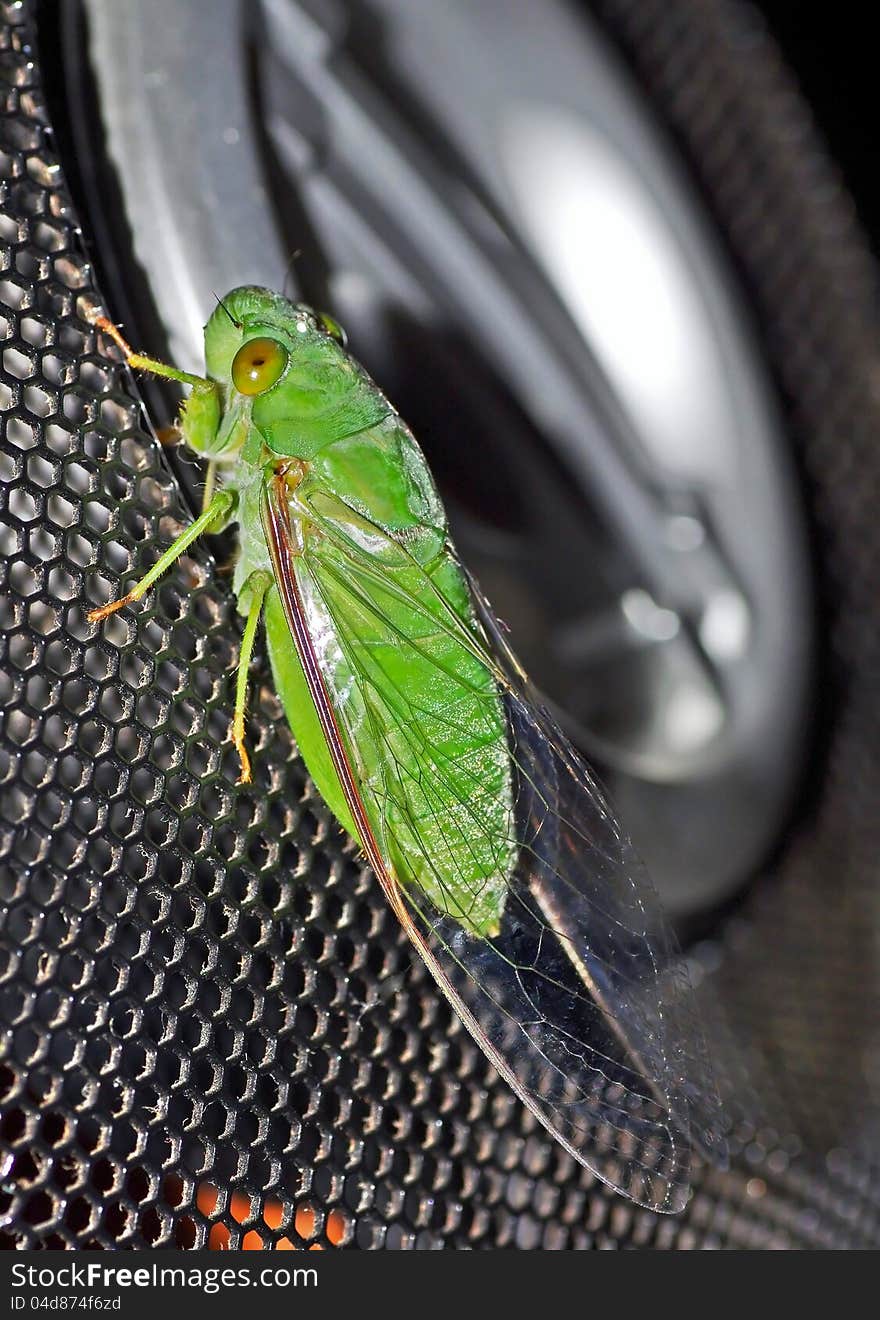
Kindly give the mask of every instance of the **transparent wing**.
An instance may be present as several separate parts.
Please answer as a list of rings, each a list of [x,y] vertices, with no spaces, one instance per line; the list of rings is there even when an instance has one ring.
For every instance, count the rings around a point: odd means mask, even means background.
[[[545,710],[512,656],[484,599],[468,578],[475,618],[465,623],[406,548],[377,527],[352,532],[352,511],[334,496],[313,496],[309,512],[321,534],[308,539],[303,553],[294,553],[282,495],[276,490],[266,525],[285,608],[328,739],[337,743],[335,759],[361,838],[390,902],[437,981],[489,1059],[541,1122],[575,1158],[636,1202],[660,1211],[677,1212],[687,1201],[693,1149],[724,1161],[722,1115],[684,969],[650,885],[589,770]],[[399,850],[393,833],[406,833],[406,847],[423,849],[425,873],[438,872],[438,847],[461,848],[451,831],[482,843],[481,784],[445,748],[429,693],[417,702],[381,649],[364,645],[380,628],[402,647],[416,646],[429,657],[440,631],[477,656],[492,676],[484,701],[503,700],[514,791],[504,878],[507,889],[499,930],[479,936],[460,919],[461,895],[444,900],[442,885],[401,884],[389,859]],[[382,782],[366,788],[357,778],[358,741],[366,736],[387,746]],[[357,690],[340,691],[331,654],[344,655]],[[448,803],[452,787],[460,809],[425,827],[431,803]],[[400,757],[401,736],[418,754],[418,783]],[[474,684],[468,679],[461,703],[473,720]],[[448,684],[449,663],[438,659]]]

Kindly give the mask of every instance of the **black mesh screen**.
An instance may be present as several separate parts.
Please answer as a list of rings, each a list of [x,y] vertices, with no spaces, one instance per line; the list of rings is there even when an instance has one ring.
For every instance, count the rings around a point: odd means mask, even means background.
[[[3,1246],[236,1246],[483,1247],[878,1245],[880,1239],[875,1100],[880,1086],[877,700],[880,681],[880,410],[870,267],[770,48],[737,9],[713,0],[608,0],[599,7],[668,114],[727,224],[789,407],[815,517],[826,604],[828,734],[816,740],[815,794],[776,874],[760,880],[745,907],[698,950],[697,971],[736,1129],[731,1172],[704,1171],[687,1212],[677,1220],[652,1215],[607,1192],[547,1139],[493,1074],[410,953],[377,889],[308,783],[260,659],[250,726],[258,770],[254,789],[236,789],[237,763],[229,743],[230,675],[240,638],[222,549],[193,551],[140,608],[95,629],[83,616],[137,566],[144,569],[190,515],[143,420],[131,376],[99,354],[79,299],[98,300],[46,120],[27,5],[0,3],[0,211],[2,664],[0,668],[0,883],[2,887],[0,1220]]]

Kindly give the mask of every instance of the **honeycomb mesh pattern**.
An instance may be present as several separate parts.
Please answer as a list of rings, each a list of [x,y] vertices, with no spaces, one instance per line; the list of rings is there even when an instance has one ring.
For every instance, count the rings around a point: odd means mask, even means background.
[[[872,270],[767,40],[728,0],[602,0],[599,6],[700,167],[702,185],[728,221],[777,367],[814,500],[826,571],[834,717],[827,771],[794,848],[695,965],[736,1126],[731,1172],[704,1171],[685,1215],[673,1220],[636,1208],[608,1192],[545,1136],[487,1065],[409,951],[371,876],[333,825],[302,770],[260,657],[255,664],[251,727],[257,783],[241,790],[229,737],[230,675],[240,640],[222,551],[193,550],[141,607],[94,629],[84,614],[151,562],[190,515],[143,418],[131,376],[100,352],[82,310],[98,301],[43,107],[28,4],[0,2],[1,443],[0,742],[0,1246],[11,1247],[538,1247],[863,1246],[880,1244],[875,1100],[880,1082],[877,855],[880,566],[878,412]]]

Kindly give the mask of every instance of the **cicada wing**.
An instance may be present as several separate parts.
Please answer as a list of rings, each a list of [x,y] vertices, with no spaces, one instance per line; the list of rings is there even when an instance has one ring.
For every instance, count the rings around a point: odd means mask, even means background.
[[[511,650],[504,631],[473,576],[464,568],[478,623],[487,640],[506,698],[511,736],[521,733],[513,751],[523,800],[518,819],[527,820],[526,799],[541,785],[540,797],[546,805],[555,792],[552,812],[536,807],[537,820],[551,816],[560,821],[557,841],[561,845],[555,865],[540,836],[531,851],[532,893],[556,893],[560,926],[595,965],[596,981],[645,1076],[667,1074],[669,1112],[695,1149],[719,1165],[727,1164],[727,1119],[723,1111],[703,1025],[685,961],[649,877],[593,772],[568,739]],[[604,912],[611,925],[592,920],[592,912]]]
[[[621,835],[593,780],[558,731],[533,703],[509,688],[504,697],[518,782],[517,819],[519,853],[499,934],[478,939],[411,885],[400,890],[432,971],[464,1017],[475,1037],[531,1110],[577,1159],[618,1190],[652,1209],[676,1212],[687,1202],[694,1148],[725,1162],[723,1121],[684,966],[659,915],[656,899],[630,846]]]
[[[653,1209],[676,1212],[687,1202],[692,1145],[723,1153],[720,1111],[699,1030],[692,1020],[687,982],[654,895],[588,769],[538,702],[503,645],[488,607],[473,587],[475,618],[465,622],[440,598],[429,600],[436,584],[408,596],[402,582],[412,583],[413,561],[406,548],[378,528],[371,528],[369,544],[351,532],[352,511],[334,497],[324,497],[310,511],[321,533],[281,571],[296,576],[295,590],[281,593],[298,646],[312,650],[304,669],[319,676],[310,685],[329,738],[336,737],[341,780],[366,850],[393,907],[428,967],[489,1059],[536,1116],[575,1158],[620,1192]],[[426,830],[424,808],[434,786],[461,785],[460,767],[447,763],[429,700],[422,709],[400,685],[398,670],[362,642],[379,625],[397,635],[399,646],[420,645],[418,619],[428,617],[481,659],[494,678],[489,701],[504,701],[514,792],[505,902],[498,929],[479,934],[460,918],[460,905],[407,877],[403,883],[391,859],[404,850],[394,833],[405,831],[407,849],[423,847],[425,873],[436,863],[437,833]],[[417,789],[389,760],[387,782],[367,788],[358,780],[359,740],[381,737],[392,722],[420,752]],[[479,785],[462,794],[459,817],[451,826],[479,839]],[[401,611],[387,609],[391,597],[410,609],[413,626],[401,632]],[[333,655],[347,657],[345,690],[341,690]]]

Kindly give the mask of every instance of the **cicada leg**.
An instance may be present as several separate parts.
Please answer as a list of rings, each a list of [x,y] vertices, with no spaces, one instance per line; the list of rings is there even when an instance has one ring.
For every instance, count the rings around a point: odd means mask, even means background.
[[[252,777],[250,761],[245,742],[245,723],[248,674],[254,646],[256,632],[266,595],[272,580],[268,573],[257,571],[248,578],[241,595],[249,594],[250,598],[239,658],[236,686],[236,697],[232,725],[232,740],[240,758],[241,770],[239,783],[249,783]]]
[[[216,522],[223,522],[232,513],[236,497],[232,492],[221,490],[215,494],[207,508],[181,533],[153,566],[126,595],[88,612],[87,617],[90,622],[99,622],[120,609],[141,599],[158,579],[186,550],[193,542]]]
[[[221,399],[219,387],[215,381],[183,370],[133,350],[117,327],[108,318],[93,310],[88,310],[85,316],[95,327],[109,335],[122,351],[128,366],[190,387],[191,393],[182,406],[177,429],[184,443],[197,452],[212,456],[216,442],[221,420]],[[202,508],[207,508],[213,489],[213,466],[209,463],[208,486]]]
[[[131,368],[143,370],[155,375],[178,381],[204,393],[217,391],[215,383],[204,377],[189,373],[153,358],[139,353],[132,349],[117,326],[102,314],[90,309],[86,314],[86,319],[98,329],[108,334],[122,351],[126,362]]]
[[[179,369],[133,350],[117,327],[107,317],[90,308],[85,314],[90,323],[110,336],[123,353],[127,364],[131,367],[190,386],[192,391],[182,408],[180,426],[173,429],[195,450],[209,450],[217,432],[220,420],[220,393],[215,381]],[[214,524],[223,522],[232,511],[236,498],[230,491],[215,492],[216,467],[213,461],[208,464],[208,472],[200,516],[176,540],[132,590],[124,596],[88,613],[88,619],[96,623],[125,606],[140,599],[154,583],[197,538]]]

